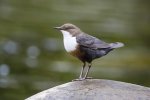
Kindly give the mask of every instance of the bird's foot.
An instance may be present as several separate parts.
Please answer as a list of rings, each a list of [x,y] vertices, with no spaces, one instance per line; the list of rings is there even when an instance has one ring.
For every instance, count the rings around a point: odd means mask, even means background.
[[[76,79],[71,80],[73,81],[82,81],[86,79],[84,78],[80,78]]]
[[[74,79],[71,81],[82,81],[86,79],[92,79],[92,77],[85,77],[87,78],[82,78]]]
[[[87,77],[84,79],[93,79],[93,77]]]

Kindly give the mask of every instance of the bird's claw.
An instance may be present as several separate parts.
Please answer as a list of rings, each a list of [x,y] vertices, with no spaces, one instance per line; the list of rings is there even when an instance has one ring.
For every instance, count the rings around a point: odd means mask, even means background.
[[[87,77],[84,79],[94,79],[91,77]]]
[[[80,78],[76,79],[71,80],[73,81],[82,81],[86,79],[84,78]]]
[[[74,79],[71,81],[82,81],[86,79],[92,79],[92,77],[87,77],[83,78]]]

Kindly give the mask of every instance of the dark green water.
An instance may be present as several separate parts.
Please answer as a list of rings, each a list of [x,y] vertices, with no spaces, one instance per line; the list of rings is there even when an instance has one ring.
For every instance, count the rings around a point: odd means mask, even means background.
[[[67,54],[63,47],[63,42],[61,33],[53,29],[53,27],[61,25],[65,23],[72,23],[80,27],[83,31],[88,33],[108,42],[114,42],[119,41],[125,43],[125,47],[115,50],[110,53],[106,56],[102,58],[95,60],[89,76],[96,78],[117,80],[120,81],[128,82],[145,86],[150,86],[150,17],[150,12],[149,14],[150,6],[150,1],[146,0],[77,0],[16,0],[1,0],[0,3],[0,100],[21,100],[30,96],[38,92],[63,83],[71,81],[73,79],[78,77],[81,69],[82,63],[75,58]]]

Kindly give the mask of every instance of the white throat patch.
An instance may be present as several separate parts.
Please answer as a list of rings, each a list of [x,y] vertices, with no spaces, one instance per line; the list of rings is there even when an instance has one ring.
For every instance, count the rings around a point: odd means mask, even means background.
[[[65,50],[68,52],[74,51],[75,50],[78,43],[76,41],[76,37],[72,37],[72,36],[69,32],[62,30],[61,31],[63,35],[63,39]]]

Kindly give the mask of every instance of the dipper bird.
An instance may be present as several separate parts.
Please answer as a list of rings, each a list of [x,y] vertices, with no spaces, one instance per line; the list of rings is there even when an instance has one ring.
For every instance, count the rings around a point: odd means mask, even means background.
[[[72,55],[76,57],[81,61],[83,62],[83,65],[79,78],[74,80],[83,80],[88,78],[88,74],[91,67],[91,64],[94,59],[99,58],[107,54],[111,51],[116,48],[120,48],[120,47],[124,46],[124,44],[120,42],[111,43],[107,43],[97,38],[87,34],[82,31],[76,26],[72,24],[68,23],[65,24],[59,27],[53,27],[56,29],[61,31],[63,35],[63,39],[65,50]],[[84,76],[83,77],[83,72],[85,67],[88,62],[88,68]]]

